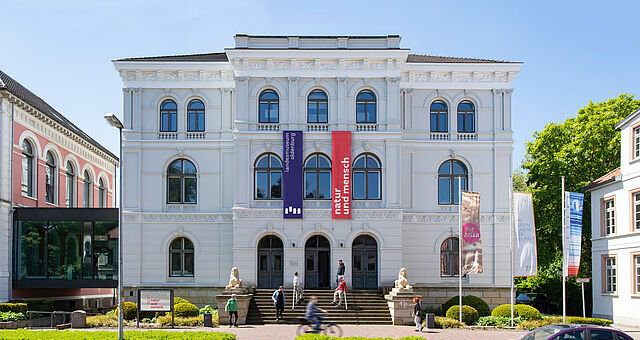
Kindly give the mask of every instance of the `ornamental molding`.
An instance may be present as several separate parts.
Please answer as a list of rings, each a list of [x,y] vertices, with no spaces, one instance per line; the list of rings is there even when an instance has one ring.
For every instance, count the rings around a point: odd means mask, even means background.
[[[127,222],[159,223],[232,223],[232,214],[226,214],[222,213],[214,214],[184,213],[177,214],[175,213],[154,213],[150,214],[124,214],[123,219]]]
[[[234,74],[225,70],[216,71],[200,70],[176,70],[172,71],[164,70],[147,70],[149,69],[140,70],[120,69],[119,74],[123,81],[129,82],[134,81],[150,82],[157,81],[170,81],[168,82],[179,81],[195,82],[204,81],[234,81]],[[258,69],[258,65],[252,65]]]
[[[438,82],[465,83],[508,83],[512,82],[516,75],[516,72],[508,71],[481,72],[475,71],[427,71],[425,72],[411,71],[401,73],[400,79],[405,82],[423,83]]]
[[[283,220],[281,209],[237,209],[233,211],[233,220]],[[402,210],[389,210],[368,209],[364,210],[352,210],[352,220],[395,220],[400,221],[402,218]],[[303,216],[304,220],[331,220],[331,209],[305,209],[303,212]]]
[[[408,213],[403,214],[403,222],[406,223],[435,224],[458,224],[458,214],[430,214]],[[509,214],[481,214],[480,219],[480,224],[503,223],[510,223],[510,218]]]

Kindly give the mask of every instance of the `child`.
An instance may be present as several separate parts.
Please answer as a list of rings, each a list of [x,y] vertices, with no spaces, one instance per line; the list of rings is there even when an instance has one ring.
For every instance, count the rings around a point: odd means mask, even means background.
[[[421,317],[421,310],[420,299],[417,297],[413,298],[415,304],[414,307],[412,315],[414,318],[415,323],[416,327],[415,331],[420,333],[423,329]]]

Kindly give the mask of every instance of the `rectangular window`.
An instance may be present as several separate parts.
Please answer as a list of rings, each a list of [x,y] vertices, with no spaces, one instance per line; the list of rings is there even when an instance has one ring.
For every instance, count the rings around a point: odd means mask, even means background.
[[[616,261],[616,257],[605,257],[605,293],[615,293],[617,290],[617,284]]]
[[[636,231],[640,230],[640,192],[638,192],[633,194],[633,205],[634,203],[633,209],[634,213],[633,217],[634,219],[634,223],[632,228]]]
[[[636,127],[635,129],[634,127],[634,159],[640,157],[640,127]]]
[[[633,293],[637,294],[640,294],[640,255],[634,255],[633,259],[634,269],[635,284],[634,286],[635,292]]]
[[[605,209],[605,235],[608,235],[615,234],[616,230],[615,221],[615,201],[614,199],[611,199],[604,201]]]

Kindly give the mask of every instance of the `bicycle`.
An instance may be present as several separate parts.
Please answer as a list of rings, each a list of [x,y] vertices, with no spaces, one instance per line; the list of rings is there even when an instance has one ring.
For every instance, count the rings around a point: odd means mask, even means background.
[[[335,323],[327,322],[323,322],[320,327],[318,334],[328,335],[332,337],[342,337],[343,332],[341,327]],[[311,323],[305,318],[297,318],[300,324],[297,329],[297,336],[302,335],[308,333],[314,333],[315,324]]]

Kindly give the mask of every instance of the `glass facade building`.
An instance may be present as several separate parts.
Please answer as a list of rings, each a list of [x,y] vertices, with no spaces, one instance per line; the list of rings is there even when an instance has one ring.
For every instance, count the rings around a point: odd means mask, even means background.
[[[112,288],[117,286],[118,232],[118,210],[113,208],[70,208],[62,209],[40,208],[16,208],[14,215],[13,287],[18,288],[79,288],[83,287],[100,288]]]

